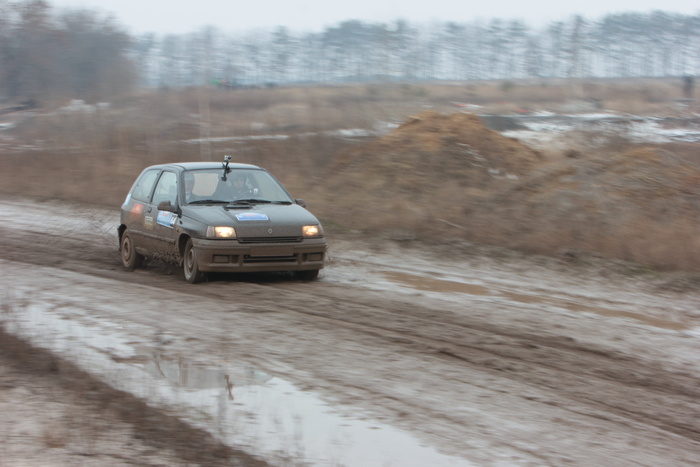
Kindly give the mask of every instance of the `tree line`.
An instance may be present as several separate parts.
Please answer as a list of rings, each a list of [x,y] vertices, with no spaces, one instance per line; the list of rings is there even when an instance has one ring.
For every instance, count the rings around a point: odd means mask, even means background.
[[[127,91],[137,82],[138,73],[129,54],[133,41],[111,18],[102,16],[90,10],[68,10],[57,12],[46,2],[42,0],[11,2],[0,0],[0,98],[15,100],[21,99],[29,102],[78,97],[98,101]]]
[[[390,23],[374,23],[352,20],[328,27],[320,33],[294,33],[285,27],[245,34],[227,34],[215,28],[206,28],[188,35],[146,36],[138,38],[133,52],[146,67],[143,77],[148,85],[177,86],[194,84],[206,78],[242,85],[262,85],[266,83],[333,82],[389,80],[473,80],[539,78],[654,77],[697,75],[700,71],[700,14],[693,16],[657,11],[648,13],[628,13],[610,14],[593,21],[578,15],[534,29],[523,21],[495,19],[468,23],[441,22],[419,25],[400,20]]]
[[[0,1],[0,98],[50,99],[68,96],[101,101],[138,86],[174,88],[212,83],[224,87],[264,86],[283,84],[325,82],[448,80],[506,80],[528,78],[656,77],[698,75],[700,71],[700,15],[686,15],[661,11],[610,14],[594,20],[576,16],[535,28],[520,20],[491,19],[466,23],[446,22],[414,24],[401,20],[383,24],[350,19],[327,27],[319,33],[295,32],[285,27],[254,31],[226,32],[212,26],[186,34],[129,36],[115,20],[85,9],[55,11],[45,0]]]

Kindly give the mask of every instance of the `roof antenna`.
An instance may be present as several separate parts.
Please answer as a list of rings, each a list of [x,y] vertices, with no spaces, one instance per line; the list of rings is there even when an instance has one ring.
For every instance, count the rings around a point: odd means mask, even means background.
[[[226,162],[222,163],[222,164],[224,171],[221,180],[226,181],[227,179],[227,175],[230,171],[229,164],[233,156],[229,155],[225,155],[224,157],[224,161]]]

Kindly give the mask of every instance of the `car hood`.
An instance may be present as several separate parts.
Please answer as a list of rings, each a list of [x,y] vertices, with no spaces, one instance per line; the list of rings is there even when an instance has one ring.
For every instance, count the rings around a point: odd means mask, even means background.
[[[303,207],[295,204],[287,205],[260,204],[244,208],[238,207],[234,208],[216,205],[182,206],[182,217],[188,217],[205,225],[224,226],[233,226],[236,230],[238,237],[287,236],[302,236],[302,226],[307,225],[320,224],[317,218]]]

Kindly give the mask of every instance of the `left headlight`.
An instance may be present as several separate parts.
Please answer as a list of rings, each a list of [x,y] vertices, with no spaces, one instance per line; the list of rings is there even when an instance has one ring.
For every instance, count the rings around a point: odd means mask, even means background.
[[[208,226],[206,234],[206,238],[225,238],[232,239],[236,238],[236,232],[234,228],[229,226]]]
[[[302,227],[303,237],[308,238],[323,237],[324,235],[322,227],[319,225],[306,225]]]

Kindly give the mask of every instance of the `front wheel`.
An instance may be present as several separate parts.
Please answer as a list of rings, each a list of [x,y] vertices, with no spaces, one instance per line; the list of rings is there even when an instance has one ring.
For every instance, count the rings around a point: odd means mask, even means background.
[[[184,252],[183,263],[183,267],[184,277],[187,282],[193,284],[200,282],[204,276],[204,272],[200,271],[198,264],[197,252],[194,248],[192,239],[188,239]]]
[[[144,257],[136,251],[131,235],[129,231],[125,231],[122,235],[120,246],[120,254],[123,265],[127,271],[131,271],[142,266],[144,261]]]

